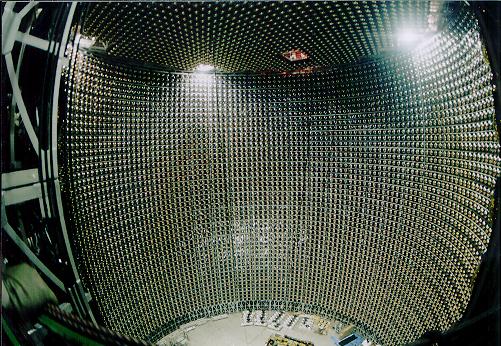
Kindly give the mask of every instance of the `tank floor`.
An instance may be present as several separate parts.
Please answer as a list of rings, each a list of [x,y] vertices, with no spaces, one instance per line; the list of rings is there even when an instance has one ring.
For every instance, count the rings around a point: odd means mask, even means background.
[[[322,335],[316,332],[300,327],[298,322],[292,329],[287,328],[283,328],[279,331],[273,330],[264,326],[241,326],[242,313],[234,313],[225,318],[218,320],[208,319],[205,324],[199,325],[192,329],[185,327],[177,330],[161,339],[157,345],[169,345],[210,346],[214,345],[221,346],[264,346],[272,335],[276,334],[288,336],[305,341],[310,341],[316,346],[332,346],[336,345],[331,336],[336,336],[331,326],[327,335]],[[188,331],[184,334],[187,338],[183,337],[183,329]],[[179,343],[169,343],[177,340]]]

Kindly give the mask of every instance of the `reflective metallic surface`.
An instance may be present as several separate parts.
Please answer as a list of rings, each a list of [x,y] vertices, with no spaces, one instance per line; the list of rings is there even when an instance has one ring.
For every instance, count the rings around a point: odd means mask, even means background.
[[[157,340],[185,322],[205,316],[256,308],[309,312],[353,322],[368,336],[388,345],[410,342],[428,330],[445,330],[459,319],[468,302],[478,265],[489,241],[491,201],[495,180],[501,171],[489,66],[483,54],[476,21],[465,9],[443,22],[442,31],[414,50],[341,65],[327,71],[293,75],[160,72],[76,52],[67,72],[68,115],[61,124],[64,134],[61,139],[62,177],[78,264],[86,288],[90,290],[106,325],[125,334]]]

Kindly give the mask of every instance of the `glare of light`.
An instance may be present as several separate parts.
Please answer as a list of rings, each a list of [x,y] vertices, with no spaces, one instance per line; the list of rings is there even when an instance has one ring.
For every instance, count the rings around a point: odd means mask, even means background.
[[[410,29],[404,29],[398,33],[398,38],[397,38],[399,45],[404,46],[410,46],[419,43],[424,38],[424,34],[418,32]]]
[[[200,85],[205,85],[208,89],[212,88],[212,84],[214,83],[215,75],[213,72],[216,70],[214,66],[205,64],[199,64],[194,70],[192,82],[197,84]]]
[[[215,70],[215,67],[211,65],[205,64],[199,64],[195,69],[196,72],[210,72]]]

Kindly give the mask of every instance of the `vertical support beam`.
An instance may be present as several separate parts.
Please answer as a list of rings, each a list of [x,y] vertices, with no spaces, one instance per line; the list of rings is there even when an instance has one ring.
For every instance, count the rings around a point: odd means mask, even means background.
[[[75,293],[80,299],[79,307],[84,310],[84,314],[88,316],[93,323],[97,325],[95,318],[89,305],[86,295],[81,286],[81,282],[74,258],[67,230],[64,213],[60,187],[60,183],[58,179],[57,132],[59,97],[62,69],[67,60],[65,57],[66,48],[73,19],[76,9],[77,3],[73,2],[70,6],[63,31],[62,38],[58,48],[56,48],[57,62],[52,100],[51,121],[51,136],[49,139],[49,149],[45,155],[45,159],[47,163],[48,170],[47,175],[48,179],[53,179],[54,185],[54,192],[56,199],[56,207],[59,218],[62,233],[68,257],[76,283]]]
[[[58,58],[55,77],[53,94],[52,111],[51,126],[50,151],[50,155],[52,163],[52,171],[49,175],[57,179],[58,177],[58,167],[57,144],[57,125],[58,115],[59,93],[61,80],[62,68],[66,61],[65,56],[65,52],[68,40],[70,30],[77,4],[75,1],[71,5],[66,22],[61,42],[59,48]]]

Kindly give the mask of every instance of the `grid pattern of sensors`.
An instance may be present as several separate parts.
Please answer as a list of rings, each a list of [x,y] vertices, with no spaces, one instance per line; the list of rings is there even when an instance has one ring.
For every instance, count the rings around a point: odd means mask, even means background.
[[[105,58],[73,52],[67,75],[68,112],[62,123],[61,152],[64,190],[78,265],[86,288],[90,291],[106,326],[125,334],[157,340],[182,324],[203,317],[234,311],[262,309],[310,313],[355,324],[361,333],[382,344],[400,344],[414,340],[428,330],[446,330],[460,318],[468,302],[481,256],[486,250],[491,232],[491,205],[495,179],[501,172],[490,72],[473,15],[457,3],[459,10],[444,22],[442,30],[414,52],[410,51],[306,75],[206,74],[155,71],[118,63]]]
[[[272,70],[292,70],[307,66],[328,66],[355,61],[360,58],[377,54],[394,46],[394,36],[400,27],[404,25],[421,31],[427,29],[430,10],[434,7],[427,1],[336,2],[251,2],[236,3],[219,2],[209,3],[91,3],[86,12],[83,33],[105,44],[110,55],[163,65],[182,70],[191,70],[200,63],[210,64],[225,72]],[[308,54],[310,58],[302,62],[289,62],[280,55],[292,49],[300,49]]]

